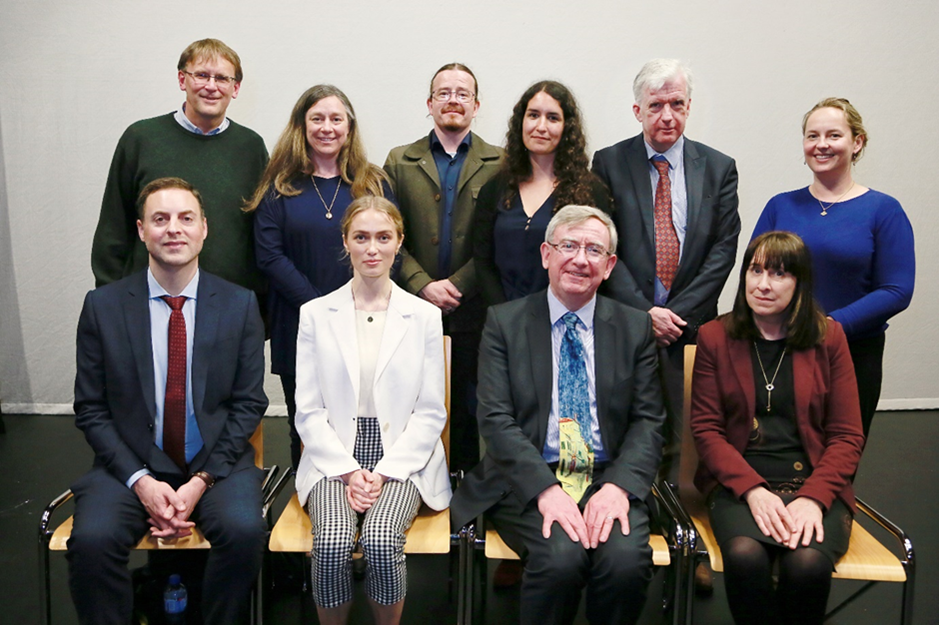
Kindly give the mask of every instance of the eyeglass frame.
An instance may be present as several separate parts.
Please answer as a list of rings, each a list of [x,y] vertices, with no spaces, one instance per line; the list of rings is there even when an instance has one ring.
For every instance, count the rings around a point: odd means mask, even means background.
[[[227,88],[233,86],[238,82],[236,78],[232,76],[228,76],[221,74],[210,74],[206,72],[200,72],[196,73],[185,70],[178,70],[190,77],[195,85],[200,87],[209,84],[210,81],[214,80],[218,88]]]
[[[582,249],[586,258],[591,261],[598,261],[602,260],[604,256],[609,257],[613,253],[602,245],[595,243],[580,244],[575,241],[568,239],[563,239],[557,243],[545,241],[548,245],[555,249],[558,253],[567,258],[575,258]],[[591,255],[589,248],[595,248],[597,252],[596,256]],[[567,249],[562,249],[561,245],[570,245],[571,247]]]
[[[432,94],[432,99],[440,103],[447,103],[451,98],[455,98],[459,103],[464,104],[474,101],[477,95],[473,92],[461,90],[440,89]],[[447,94],[445,98],[442,98],[443,94]]]

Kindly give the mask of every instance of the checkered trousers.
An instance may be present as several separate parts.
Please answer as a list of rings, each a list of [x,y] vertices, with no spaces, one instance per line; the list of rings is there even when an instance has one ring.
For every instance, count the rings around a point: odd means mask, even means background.
[[[352,554],[358,522],[362,517],[360,538],[366,563],[365,591],[369,598],[381,605],[391,605],[404,599],[407,591],[407,574],[404,550],[405,532],[410,526],[419,509],[421,501],[417,487],[410,481],[389,481],[384,484],[378,500],[364,515],[358,515],[348,504],[345,497],[345,486],[341,481],[325,478],[316,483],[311,491],[308,505],[314,539],[312,554],[312,592],[316,605],[325,608],[337,607],[353,599]]]
[[[358,417],[357,422],[357,433],[353,452],[353,456],[362,468],[372,472],[383,455],[383,450],[379,423],[377,418],[371,417]]]

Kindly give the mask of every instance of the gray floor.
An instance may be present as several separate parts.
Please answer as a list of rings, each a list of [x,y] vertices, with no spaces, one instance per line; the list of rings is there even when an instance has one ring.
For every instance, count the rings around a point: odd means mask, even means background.
[[[5,433],[0,434],[0,588],[4,589],[0,603],[0,623],[30,624],[38,622],[38,571],[37,528],[43,507],[90,466],[92,453],[68,417],[4,415]],[[917,557],[917,587],[914,622],[918,625],[939,625],[939,521],[939,460],[933,449],[939,437],[939,412],[884,412],[875,419],[872,434],[856,480],[858,494],[911,534]],[[409,592],[404,621],[408,623],[455,623],[455,590],[451,591],[450,562],[443,556],[413,556],[409,558]],[[881,583],[830,622],[838,625],[894,623],[898,621],[899,586]],[[316,622],[310,599],[280,585],[267,593],[266,622],[271,624]],[[52,566],[54,623],[65,625],[77,622],[67,590],[65,559],[55,553]],[[488,593],[485,623],[508,624],[518,621],[518,592],[511,590]],[[716,576],[714,597],[695,601],[695,622],[704,625],[730,623],[720,575]],[[284,419],[270,419],[265,422],[266,464],[287,464],[286,424]],[[663,578],[660,574],[654,579],[642,623],[648,625],[661,621],[660,597]],[[835,581],[832,593],[833,604],[860,587],[852,582]],[[371,623],[364,601],[357,601],[352,623]]]

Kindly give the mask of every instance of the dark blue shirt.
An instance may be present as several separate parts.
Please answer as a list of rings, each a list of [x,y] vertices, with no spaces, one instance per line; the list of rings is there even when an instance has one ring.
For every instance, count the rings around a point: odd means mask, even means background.
[[[431,131],[429,139],[432,152],[436,165],[440,182],[443,201],[439,218],[439,225],[438,270],[436,275],[447,277],[451,274],[450,270],[452,251],[452,235],[451,230],[452,216],[458,193],[458,185],[461,171],[471,144],[472,133],[468,133],[459,146],[456,154],[452,157],[445,151],[435,132]]]

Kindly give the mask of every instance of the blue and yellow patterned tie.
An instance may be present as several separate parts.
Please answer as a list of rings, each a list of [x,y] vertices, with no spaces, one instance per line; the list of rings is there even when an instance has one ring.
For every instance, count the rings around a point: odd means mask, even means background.
[[[567,328],[561,343],[558,378],[559,450],[559,460],[557,475],[562,487],[578,503],[591,483],[594,458],[588,384],[584,348],[577,330],[578,316],[568,311],[562,318]]]

